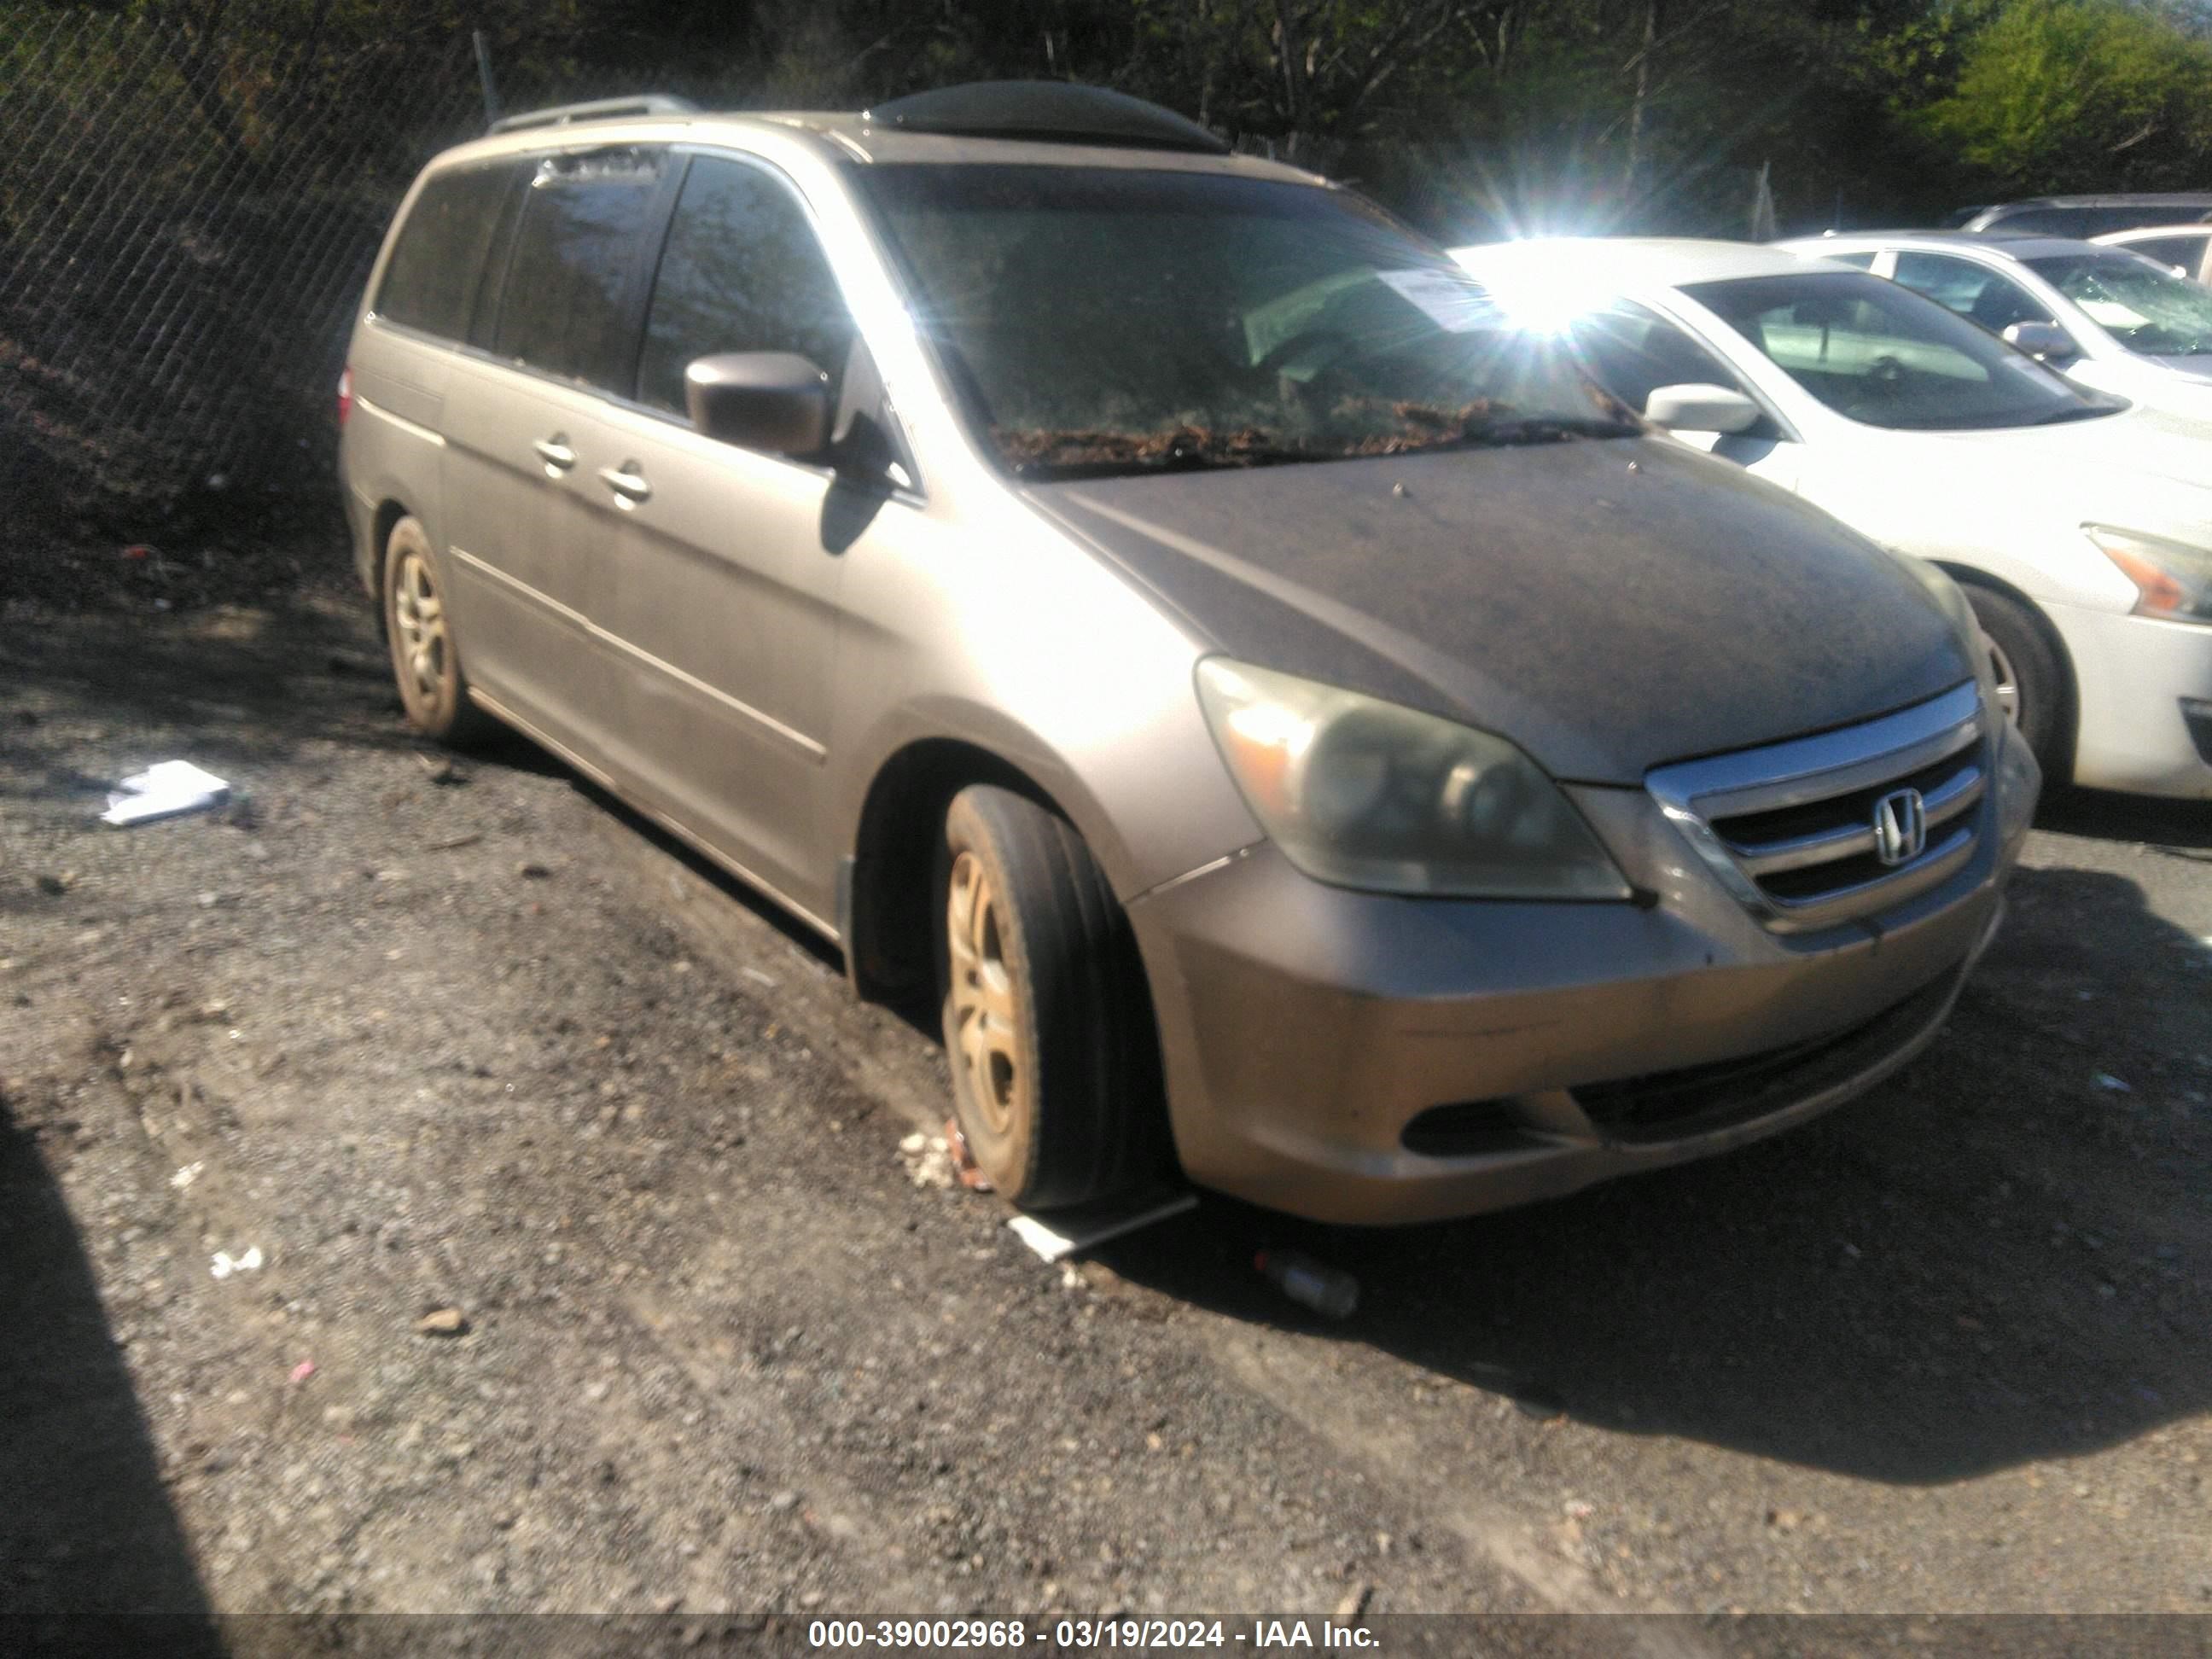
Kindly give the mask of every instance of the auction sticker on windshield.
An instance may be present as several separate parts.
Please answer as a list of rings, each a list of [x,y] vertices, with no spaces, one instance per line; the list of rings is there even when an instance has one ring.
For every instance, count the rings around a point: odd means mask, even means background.
[[[1483,288],[1465,276],[1437,267],[1377,271],[1378,277],[1449,332],[1467,332],[1495,325],[1501,313]]]

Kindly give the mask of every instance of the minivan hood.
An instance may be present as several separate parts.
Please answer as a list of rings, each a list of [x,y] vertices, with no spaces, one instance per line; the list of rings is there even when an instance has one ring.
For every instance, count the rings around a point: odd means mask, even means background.
[[[1936,695],[1972,673],[1950,622],[1904,564],[1785,492],[1666,440],[1608,440],[1028,485],[1028,499],[1115,561],[1235,658],[1429,710],[1508,737],[1560,779],[1635,785],[1653,765],[1849,724]]]

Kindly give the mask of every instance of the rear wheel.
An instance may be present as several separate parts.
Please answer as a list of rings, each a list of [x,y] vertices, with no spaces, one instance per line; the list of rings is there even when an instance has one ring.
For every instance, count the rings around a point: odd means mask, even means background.
[[[385,561],[384,618],[397,687],[410,724],[426,736],[458,747],[481,741],[493,728],[493,722],[469,699],[451,618],[433,562],[428,537],[419,521],[411,516],[398,520],[387,539]]]
[[[958,1120],[972,1157],[997,1188],[1024,1207],[1049,1210],[1125,1192],[1153,1173],[1160,1151],[1157,1042],[1146,987],[1126,917],[1087,847],[1066,821],[1020,794],[990,785],[963,789],[948,809],[937,860],[937,950],[945,1035]]]
[[[2047,779],[2063,782],[2070,769],[2068,759],[2069,717],[2065,676],[2058,654],[2032,612],[2024,605],[2005,595],[1972,583],[1962,585],[1981,629],[1984,645],[1996,683],[1998,702],[2033,752]]]

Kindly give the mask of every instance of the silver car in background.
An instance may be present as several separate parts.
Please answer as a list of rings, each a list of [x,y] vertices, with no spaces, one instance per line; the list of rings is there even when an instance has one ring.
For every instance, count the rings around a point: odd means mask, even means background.
[[[921,94],[861,115],[712,115],[663,100],[522,116],[434,161],[404,204],[367,289],[343,387],[345,507],[410,721],[451,741],[504,720],[781,902],[837,947],[860,994],[936,1006],[963,1130],[983,1171],[1018,1203],[1045,1209],[1116,1197],[1165,1173],[1325,1220],[1403,1221],[1493,1208],[1723,1149],[1802,1121],[1885,1077],[1933,1036],[1993,929],[2039,778],[1996,710],[1970,612],[1948,577],[1883,552],[1784,492],[1650,433],[1552,340],[1516,329],[1447,256],[1348,191],[1224,147],[1170,112],[1087,88],[1010,82]]]

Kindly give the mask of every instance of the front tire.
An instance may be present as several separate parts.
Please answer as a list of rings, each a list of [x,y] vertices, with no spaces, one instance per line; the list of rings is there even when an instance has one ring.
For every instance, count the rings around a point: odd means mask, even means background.
[[[1961,584],[1982,631],[1983,643],[1997,683],[1999,702],[2037,759],[2047,779],[2060,783],[2070,777],[2070,714],[2065,672],[2057,653],[2032,611],[2011,598],[1976,584]]]
[[[494,723],[470,699],[446,597],[433,561],[428,537],[418,520],[408,515],[398,520],[387,538],[384,564],[383,611],[396,685],[409,723],[425,736],[454,747],[469,747],[490,733]]]
[[[1043,1211],[1085,1203],[1131,1190],[1153,1172],[1160,1154],[1158,1046],[1146,984],[1127,919],[1097,862],[1069,823],[1027,798],[1000,787],[976,785],[962,791],[949,806],[936,862],[937,952],[945,1036],[959,1125],[979,1169],[1018,1206]]]

